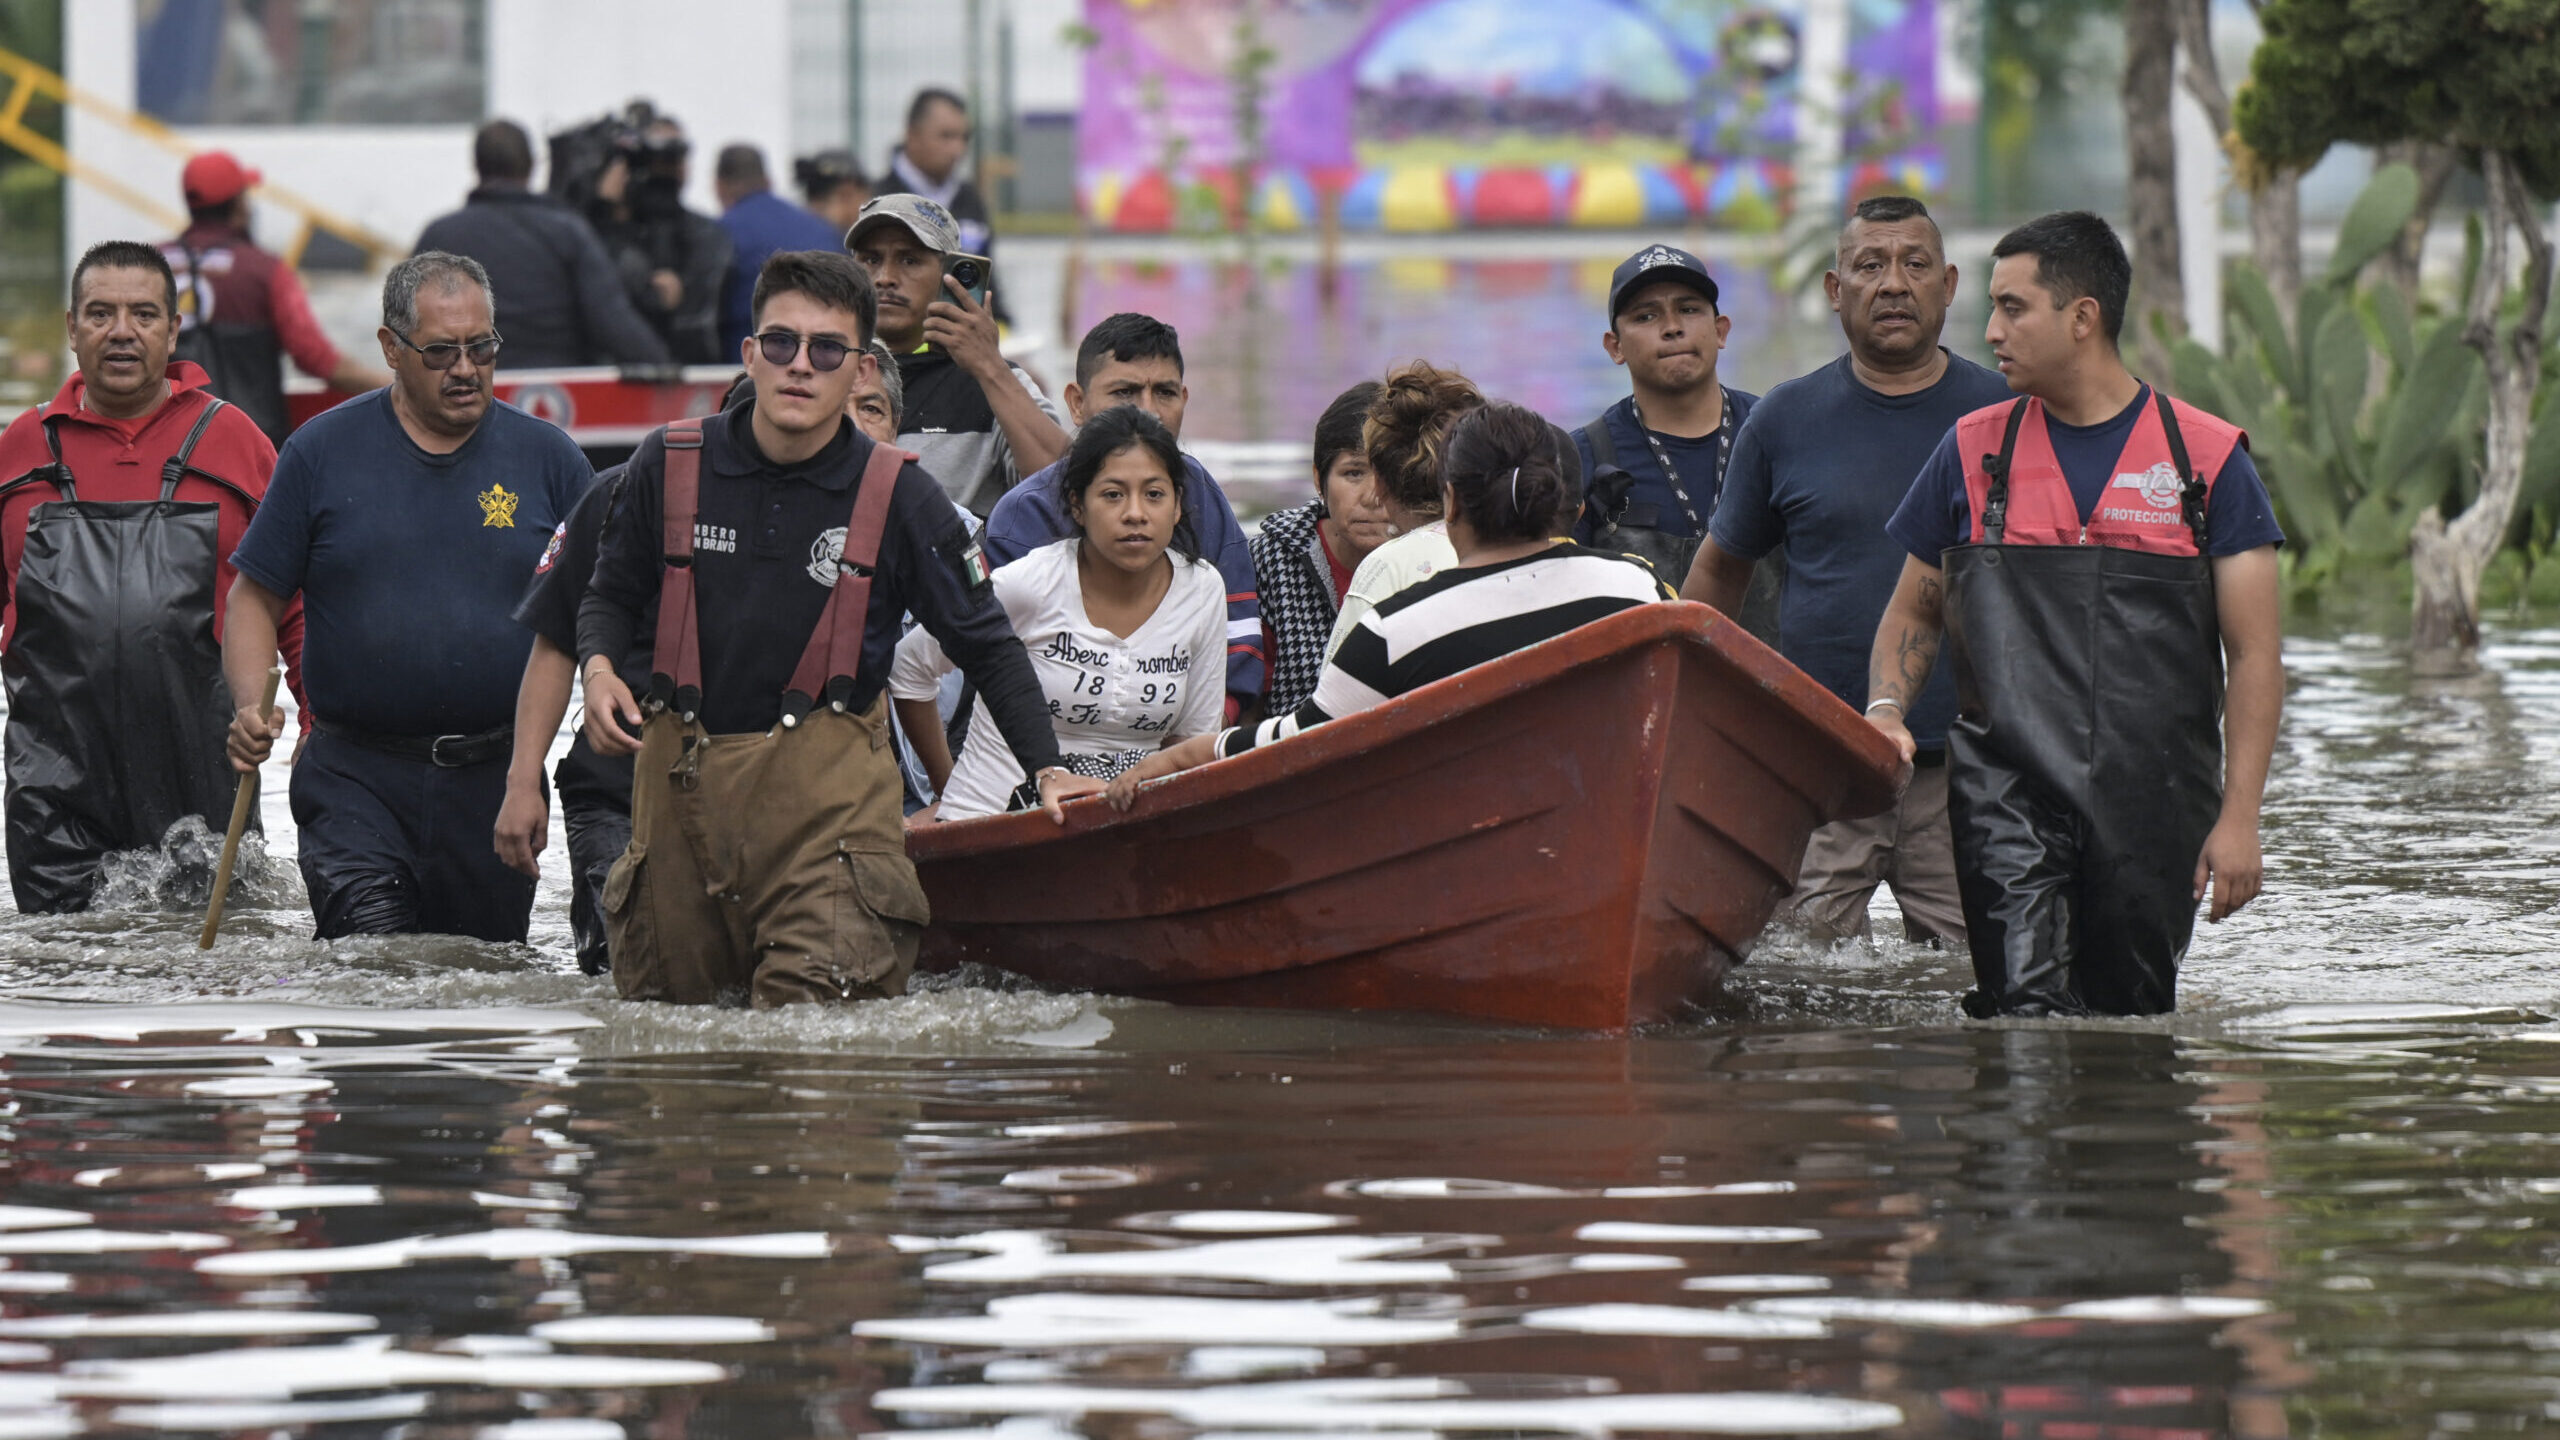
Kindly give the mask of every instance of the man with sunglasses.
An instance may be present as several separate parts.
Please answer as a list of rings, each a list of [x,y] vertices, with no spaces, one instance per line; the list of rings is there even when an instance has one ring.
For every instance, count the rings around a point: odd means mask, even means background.
[[[632,841],[602,892],[612,970],[621,996],[683,1003],[848,1001],[903,993],[929,910],[904,848],[902,793],[884,687],[908,611],[964,669],[1044,801],[1078,783],[1062,769],[1040,685],[989,584],[983,555],[933,478],[907,453],[861,434],[846,409],[875,362],[868,348],[878,303],[864,270],[842,252],[777,253],[758,275],[743,358],[755,397],[706,420],[681,422],[642,442],[625,470],[623,503],[609,517],[577,626],[588,741],[600,755],[636,753]],[[653,602],[658,608],[646,707],[618,673]]]
[[[306,687],[318,727],[296,758],[291,790],[300,864],[320,936],[427,932],[520,942],[527,937],[534,882],[503,864],[488,842],[504,797],[516,696],[532,637],[510,615],[554,532],[593,479],[589,465],[563,431],[490,398],[500,343],[487,273],[469,258],[430,250],[395,265],[385,282],[379,343],[393,383],[308,422],[287,441],[265,502],[233,557],[240,576],[228,603],[223,662],[235,707],[228,743],[234,767],[248,772],[266,757],[281,727],[258,710],[278,620],[291,597],[303,599]]]

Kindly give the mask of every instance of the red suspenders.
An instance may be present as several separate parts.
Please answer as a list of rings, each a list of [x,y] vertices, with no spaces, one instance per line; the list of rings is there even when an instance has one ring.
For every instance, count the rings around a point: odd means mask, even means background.
[[[859,482],[830,600],[806,646],[785,692],[782,724],[791,728],[823,697],[839,711],[847,707],[859,669],[872,582],[898,474],[911,456],[894,446],[875,444]],[[690,722],[700,706],[701,672],[694,566],[694,533],[699,504],[702,418],[671,423],[665,430],[662,548],[665,560],[655,656],[661,695],[652,696]]]

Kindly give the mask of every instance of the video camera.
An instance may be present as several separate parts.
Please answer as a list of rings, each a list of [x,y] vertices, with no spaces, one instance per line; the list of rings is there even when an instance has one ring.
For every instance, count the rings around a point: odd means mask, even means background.
[[[673,212],[679,207],[689,144],[672,117],[659,112],[649,100],[633,99],[622,110],[548,136],[549,167],[548,193],[583,212],[594,207],[602,178],[615,159],[624,162],[628,179],[623,200],[637,216]]]

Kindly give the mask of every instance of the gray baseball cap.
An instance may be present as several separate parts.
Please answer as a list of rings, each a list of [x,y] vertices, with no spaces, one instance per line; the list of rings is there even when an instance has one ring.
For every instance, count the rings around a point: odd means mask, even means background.
[[[909,193],[893,193],[876,197],[865,204],[844,240],[848,251],[855,247],[863,233],[890,222],[902,225],[926,248],[947,255],[961,249],[959,225],[947,209],[937,202]]]

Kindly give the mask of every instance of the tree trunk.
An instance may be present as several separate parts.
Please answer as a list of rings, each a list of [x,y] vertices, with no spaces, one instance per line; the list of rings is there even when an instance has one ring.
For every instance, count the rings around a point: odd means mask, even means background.
[[[2300,200],[2301,171],[2289,168],[2276,170],[2263,187],[2251,196],[2251,246],[2253,260],[2267,281],[2283,316],[2296,315],[2303,281]]]
[[[2483,472],[2478,497],[2449,526],[2435,509],[2421,515],[2412,533],[2413,599],[2412,666],[2419,675],[2459,674],[2477,667],[2479,581],[2507,535],[2520,493],[2533,399],[2541,377],[2542,328],[2551,296],[2554,260],[2552,239],[2511,155],[2486,150],[2480,159],[2488,187],[2481,268],[2466,318],[2464,340],[2481,353],[2490,396]],[[2512,226],[2526,249],[2523,309],[2515,326],[2502,337],[2496,323],[2510,288],[2508,234]]]
[[[2407,141],[2381,146],[2376,156],[2378,166],[2397,162],[2409,164],[2420,177],[2418,204],[2392,245],[2371,263],[2371,273],[2383,282],[2396,284],[2415,303],[2426,237],[2431,226],[2432,216],[2459,164],[2459,152],[2449,144],[2421,141]]]
[[[2296,312],[2301,285],[2299,170],[2281,169],[2249,196],[2252,258],[2274,294],[2281,314],[2290,317]],[[2228,90],[2221,78],[2211,32],[2211,0],[2172,0],[2182,62],[2179,72],[2183,84],[2200,104],[2228,151],[2234,146],[2232,107]]]
[[[2122,91],[2128,150],[2127,204],[2133,269],[2131,314],[2127,317],[2141,372],[2155,376],[2168,374],[2167,348],[2155,333],[2154,315],[2164,318],[2172,335],[2184,333],[2184,293],[2180,270],[2181,245],[2176,208],[2175,153],[2171,107],[2174,99],[2179,26],[2174,0],[2129,0],[2125,7],[2126,67]]]

